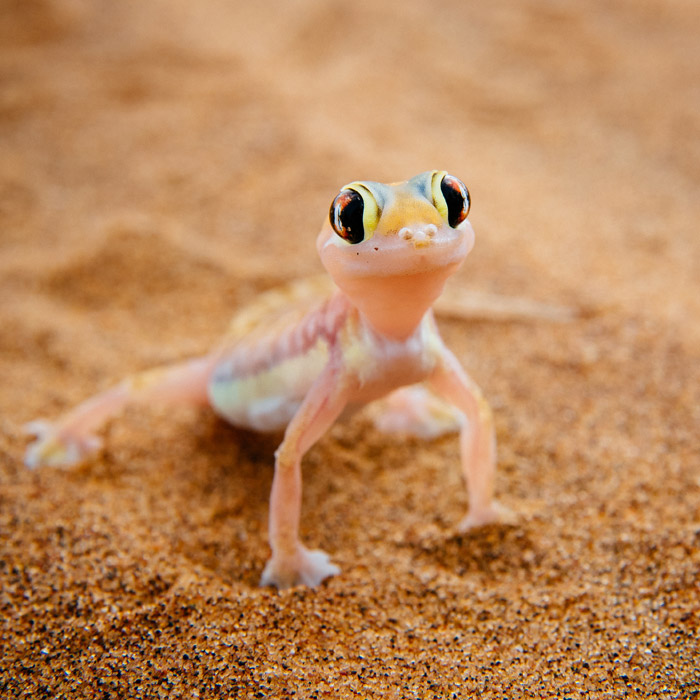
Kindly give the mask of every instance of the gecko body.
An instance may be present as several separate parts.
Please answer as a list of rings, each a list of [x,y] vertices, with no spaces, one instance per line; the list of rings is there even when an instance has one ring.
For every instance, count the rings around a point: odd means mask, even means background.
[[[328,219],[317,239],[317,251],[335,286],[304,296],[303,304],[292,292],[271,291],[235,316],[223,342],[208,355],[181,364],[140,373],[82,403],[54,423],[36,422],[31,426],[38,439],[27,450],[27,465],[68,465],[80,461],[100,444],[93,432],[128,402],[168,401],[210,405],[220,416],[238,426],[263,431],[285,429],[283,440],[275,455],[275,471],[270,501],[269,537],[272,553],[262,576],[262,583],[285,587],[301,584],[314,586],[339,571],[323,551],[306,549],[299,538],[302,457],[339,416],[370,402],[389,397],[377,423],[380,428],[432,436],[450,430],[460,430],[461,458],[469,493],[469,512],[461,524],[462,530],[496,520],[500,511],[493,499],[495,441],[490,410],[480,391],[442,341],[431,310],[447,279],[459,268],[474,244],[474,232],[467,219],[471,200],[465,184],[445,171],[427,171],[405,182],[388,185],[367,181],[349,183],[333,200]]]

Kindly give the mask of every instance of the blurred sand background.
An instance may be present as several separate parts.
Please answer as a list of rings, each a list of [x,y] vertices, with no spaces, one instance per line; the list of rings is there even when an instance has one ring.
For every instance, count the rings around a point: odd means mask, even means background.
[[[352,698],[694,698],[700,693],[700,274],[700,4],[696,0],[516,1],[291,2],[3,0],[0,5],[0,694],[4,698]],[[74,472],[24,469],[22,424],[39,416],[51,417],[132,371],[202,353],[220,336],[232,311],[275,284],[319,271],[313,241],[337,188],[352,179],[399,180],[431,168],[448,169],[469,184],[477,243],[455,286],[569,305],[585,312],[572,323],[447,321],[442,332],[494,405],[499,441],[498,498],[518,514],[518,522],[461,536],[454,529],[466,507],[454,437],[428,443],[382,437],[362,415],[334,428],[306,458],[303,535],[332,554],[344,571],[317,590],[260,590],[256,584],[267,556],[266,519],[275,439],[233,431],[204,410],[133,409],[107,429],[105,451]]]

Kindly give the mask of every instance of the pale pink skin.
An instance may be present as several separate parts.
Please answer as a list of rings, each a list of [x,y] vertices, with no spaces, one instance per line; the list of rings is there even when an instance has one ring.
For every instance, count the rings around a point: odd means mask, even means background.
[[[271,294],[254,313],[240,315],[239,324],[221,346],[201,359],[136,375],[105,393],[84,402],[54,424],[37,421],[29,427],[39,438],[27,451],[27,465],[66,465],[78,462],[101,443],[91,433],[127,403],[158,401],[209,404],[232,423],[256,429],[271,430],[286,426],[284,438],[275,455],[275,472],[270,501],[269,535],[272,554],[262,575],[262,584],[283,588],[300,584],[314,586],[339,571],[324,552],[305,548],[299,537],[302,487],[301,458],[347,408],[353,408],[395,392],[377,424],[387,430],[410,431],[430,436],[452,429],[460,429],[461,460],[469,495],[469,511],[459,528],[463,530],[497,520],[500,510],[494,501],[495,441],[491,412],[480,391],[439,337],[431,310],[448,277],[459,268],[474,244],[474,231],[467,220],[452,229],[427,197],[422,182],[431,172],[396,185],[362,184],[383,202],[373,237],[353,246],[341,240],[327,222],[317,239],[318,251],[324,266],[339,289],[331,296],[300,312],[297,304],[291,313],[268,313],[278,302]],[[394,392],[401,387],[422,383],[432,394],[411,387]],[[457,409],[440,408],[442,398]],[[424,428],[411,428],[418,421],[425,421]]]

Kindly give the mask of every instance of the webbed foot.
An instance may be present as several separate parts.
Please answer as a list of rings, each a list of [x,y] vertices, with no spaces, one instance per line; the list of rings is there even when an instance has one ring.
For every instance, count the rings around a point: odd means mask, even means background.
[[[496,523],[513,524],[516,519],[515,513],[510,509],[494,501],[487,506],[477,510],[472,508],[464,519],[460,523],[458,527],[459,532],[463,533],[489,524]]]
[[[25,465],[30,468],[36,468],[41,466],[58,467],[68,467],[76,465],[88,455],[101,447],[102,441],[96,436],[92,435],[76,436],[64,433],[57,425],[45,420],[36,420],[24,426],[25,432],[37,438],[27,447],[25,455]]]
[[[380,403],[373,419],[376,428],[382,432],[407,434],[424,439],[433,439],[443,435],[459,431],[465,421],[463,415],[452,406],[421,385],[413,385],[396,390]]]
[[[329,555],[321,550],[309,550],[298,544],[297,551],[291,556],[273,555],[267,563],[261,578],[261,586],[273,585],[280,589],[301,585],[316,587],[326,578],[337,574],[341,571],[337,566],[331,563]]]

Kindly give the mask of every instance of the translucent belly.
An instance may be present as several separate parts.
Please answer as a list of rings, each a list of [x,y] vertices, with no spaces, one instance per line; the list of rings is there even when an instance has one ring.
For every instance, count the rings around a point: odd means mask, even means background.
[[[234,425],[259,431],[272,431],[284,429],[296,412],[308,390],[327,362],[328,352],[325,343],[319,342],[304,353],[287,359],[253,373],[238,375],[230,368],[235,364],[225,357],[213,373],[208,389],[210,403],[216,412]]]

